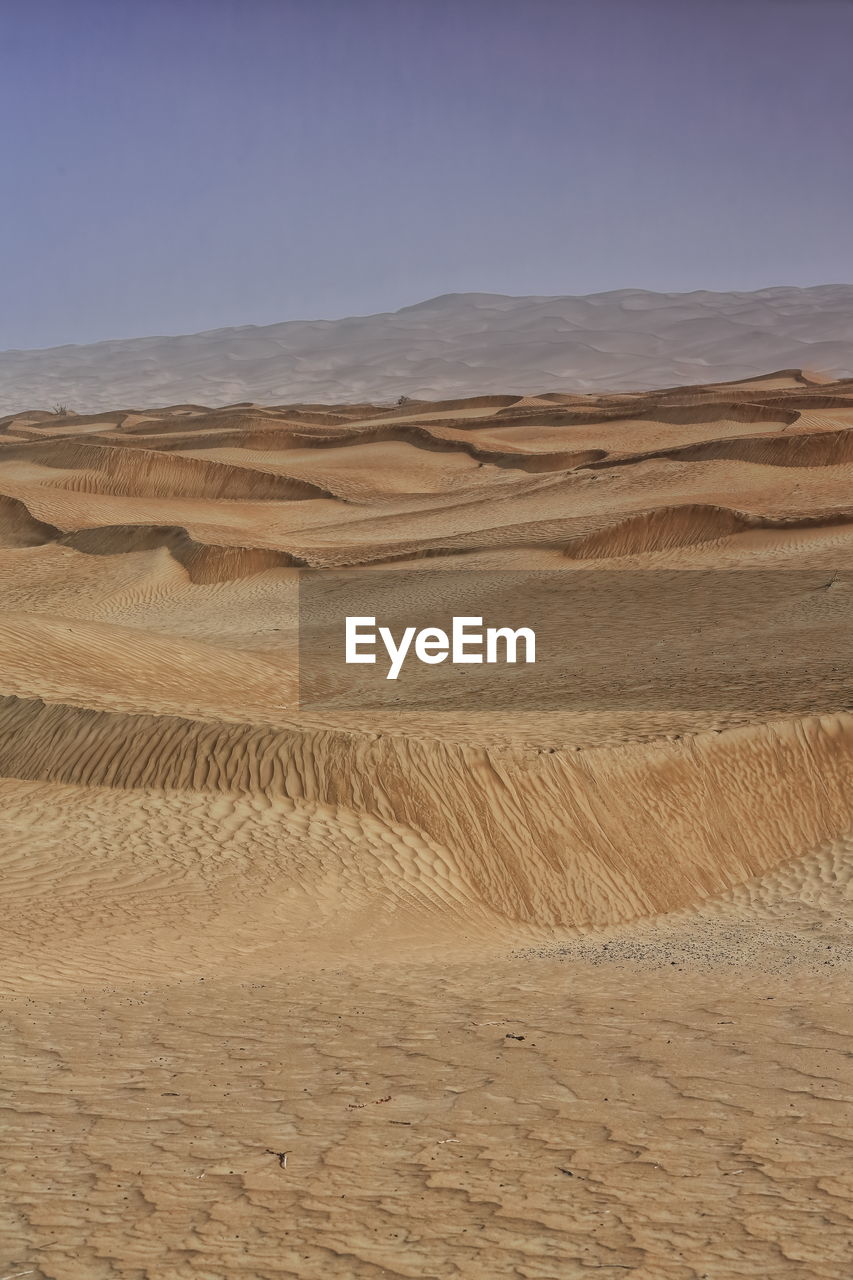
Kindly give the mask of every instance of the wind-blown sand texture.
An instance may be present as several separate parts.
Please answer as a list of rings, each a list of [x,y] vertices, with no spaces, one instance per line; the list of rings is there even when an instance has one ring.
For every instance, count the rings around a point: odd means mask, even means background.
[[[266,403],[300,400],[391,402],[401,395],[431,399],[512,392],[637,390],[750,377],[770,368],[806,367],[836,377],[853,376],[853,285],[837,284],[806,288],[784,287],[747,292],[658,293],[634,288],[584,296],[521,297],[476,293],[450,294],[380,315],[224,328],[191,335],[136,338],[35,350],[0,352],[0,413],[64,403],[85,412],[192,400],[219,406],[246,399]]]
[[[845,571],[853,559],[853,381],[832,383],[790,371],[750,381],[637,394],[493,396],[447,403],[198,407],[63,416],[32,410],[0,421],[0,847],[5,901],[1,975],[5,1044],[0,1275],[52,1280],[314,1280],[387,1277],[576,1280],[595,1274],[650,1280],[841,1280],[853,1273],[850,1020],[853,715],[834,692],[810,713],[693,712],[309,713],[297,707],[297,583],[301,567],[516,569],[818,569],[827,573],[779,643],[850,622]]]

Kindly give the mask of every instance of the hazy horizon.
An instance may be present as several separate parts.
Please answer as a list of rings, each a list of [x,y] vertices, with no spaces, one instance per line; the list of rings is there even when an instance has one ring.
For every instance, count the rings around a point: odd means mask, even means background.
[[[580,296],[629,288],[668,292],[733,291],[812,286],[847,280],[853,258],[853,175],[842,159],[853,121],[849,55],[853,45],[853,7],[845,0],[747,0],[704,7],[675,0],[530,0],[523,8],[506,0],[415,0],[403,6],[388,0],[321,0],[309,7],[291,0],[196,0],[117,7],[102,0],[37,0],[0,16],[6,59],[0,101],[16,124],[0,144],[7,194],[2,216],[7,253],[0,350],[19,350],[393,311],[448,293],[486,292],[517,296]]]
[[[853,281],[820,281],[812,285],[803,286],[786,283],[762,286],[748,290],[711,290],[700,288],[682,291],[649,290],[639,286],[628,286],[578,295],[554,294],[510,294],[484,290],[463,290],[449,291],[379,312],[354,313],[344,316],[323,315],[296,317],[259,323],[224,324],[190,332],[154,332],[132,335],[117,334],[87,342],[66,342],[43,347],[17,348],[1,348],[0,354],[13,354],[63,349],[67,347],[104,345],[114,343],[201,336],[234,330],[272,327],[279,324],[332,324],[340,320],[367,319],[414,309],[444,299],[472,296],[491,297],[513,300],[537,299],[547,301],[572,297],[580,299],[635,292],[688,297],[692,295],[713,293],[728,297],[745,296],[776,291],[798,290],[802,291],[853,287]]]

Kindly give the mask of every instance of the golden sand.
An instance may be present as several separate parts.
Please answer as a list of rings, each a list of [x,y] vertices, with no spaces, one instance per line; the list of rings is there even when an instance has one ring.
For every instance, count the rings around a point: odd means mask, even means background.
[[[296,595],[301,568],[550,569],[574,575],[610,569],[825,569],[826,585],[780,639],[793,646],[848,617],[835,575],[853,567],[853,382],[831,384],[791,371],[751,382],[619,396],[526,396],[395,406],[178,407],[82,416],[30,412],[0,421],[0,850],[6,908],[0,974],[5,1030],[0,1275],[49,1280],[315,1280],[361,1278],[581,1280],[593,1274],[649,1280],[843,1280],[853,1273],[850,1014],[853,725],[842,682],[805,714],[738,709],[532,713],[299,711]]]

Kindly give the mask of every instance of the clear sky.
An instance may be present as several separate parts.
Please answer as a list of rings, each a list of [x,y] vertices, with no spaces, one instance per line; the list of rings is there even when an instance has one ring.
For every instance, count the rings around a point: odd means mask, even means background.
[[[853,271],[853,0],[9,0],[0,6],[1,349],[390,310],[445,292],[584,293],[624,287],[738,289],[851,281]]]

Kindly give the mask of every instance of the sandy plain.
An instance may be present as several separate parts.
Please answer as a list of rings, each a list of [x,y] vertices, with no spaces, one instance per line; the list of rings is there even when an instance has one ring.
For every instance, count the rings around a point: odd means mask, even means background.
[[[781,630],[783,648],[839,634],[853,619],[852,384],[786,370],[762,380],[630,395],[491,397],[439,404],[177,407],[80,415],[26,411],[0,422],[0,845],[5,904],[0,973],[4,1034],[0,1275],[49,1280],[247,1280],[399,1277],[576,1280],[595,1274],[650,1280],[842,1280],[853,1272],[850,1013],[853,729],[847,673],[799,667],[805,710],[774,706],[771,664],[754,705],[588,712],[309,711],[298,708],[297,585],[302,568],[549,569],[568,576],[628,569],[798,569],[818,575]]]

